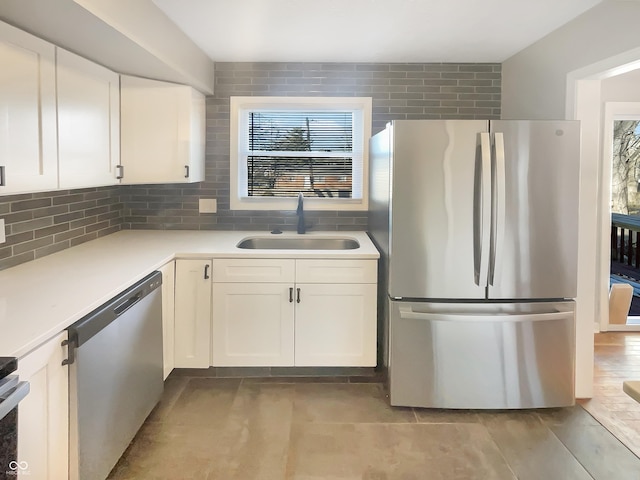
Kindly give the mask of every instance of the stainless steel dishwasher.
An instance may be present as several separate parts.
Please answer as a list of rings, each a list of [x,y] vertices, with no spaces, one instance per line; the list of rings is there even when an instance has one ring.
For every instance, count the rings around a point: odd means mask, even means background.
[[[77,322],[68,328],[69,340],[69,358],[64,362],[70,365],[70,435],[70,480],[104,480],[114,466],[160,398],[163,388],[162,312],[161,289],[162,277],[160,272],[154,272]]]

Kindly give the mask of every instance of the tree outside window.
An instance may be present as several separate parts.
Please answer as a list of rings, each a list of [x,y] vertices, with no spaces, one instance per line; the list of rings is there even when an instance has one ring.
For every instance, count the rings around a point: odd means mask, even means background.
[[[351,111],[314,112],[278,110],[280,111],[258,111],[249,113],[247,172],[248,197],[296,197],[299,192],[309,197],[332,198],[352,198],[353,142],[353,115]]]
[[[612,188],[612,212],[630,215],[640,215],[640,120],[616,120],[614,124],[613,147]]]

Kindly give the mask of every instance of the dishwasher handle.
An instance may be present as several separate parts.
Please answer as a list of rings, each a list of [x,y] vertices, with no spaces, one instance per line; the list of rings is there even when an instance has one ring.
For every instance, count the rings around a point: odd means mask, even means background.
[[[72,350],[80,347],[100,331],[118,318],[134,306],[148,295],[160,288],[162,281],[162,276],[160,272],[154,272],[124,291],[67,328],[69,339],[68,345],[70,351],[67,365],[73,363],[74,357]],[[159,290],[158,294],[162,295]]]
[[[116,317],[120,316],[137,303],[142,299],[142,294],[143,293],[139,292],[134,295],[130,297],[123,303],[113,308],[113,311]]]

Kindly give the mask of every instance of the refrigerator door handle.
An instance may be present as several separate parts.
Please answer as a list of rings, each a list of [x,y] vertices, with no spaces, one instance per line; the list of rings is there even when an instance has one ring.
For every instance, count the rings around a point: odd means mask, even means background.
[[[399,306],[400,318],[406,319],[432,321],[451,322],[458,322],[462,321],[469,322],[529,322],[544,321],[561,320],[569,318],[573,316],[573,312],[558,312],[511,314],[510,313],[481,315],[476,314],[456,313],[439,313],[414,311],[411,306]]]
[[[480,134],[480,152],[481,156],[480,175],[480,196],[476,198],[474,206],[474,216],[478,225],[477,234],[474,243],[474,254],[475,258],[479,258],[479,264],[477,267],[475,280],[477,285],[483,287],[487,287],[489,267],[491,212],[492,205],[491,204],[492,197],[491,190],[491,146],[490,135],[487,131]]]
[[[491,252],[489,280],[489,284],[493,286],[499,283],[500,273],[502,269],[502,262],[503,256],[501,253],[504,247],[505,237],[506,209],[506,181],[504,136],[500,131],[494,134],[495,163],[494,198],[494,215],[492,229]]]

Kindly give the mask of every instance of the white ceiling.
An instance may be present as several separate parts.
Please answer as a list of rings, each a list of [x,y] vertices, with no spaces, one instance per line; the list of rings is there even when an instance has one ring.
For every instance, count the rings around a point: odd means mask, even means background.
[[[597,4],[602,0],[152,0],[214,61],[361,62],[501,62]]]

